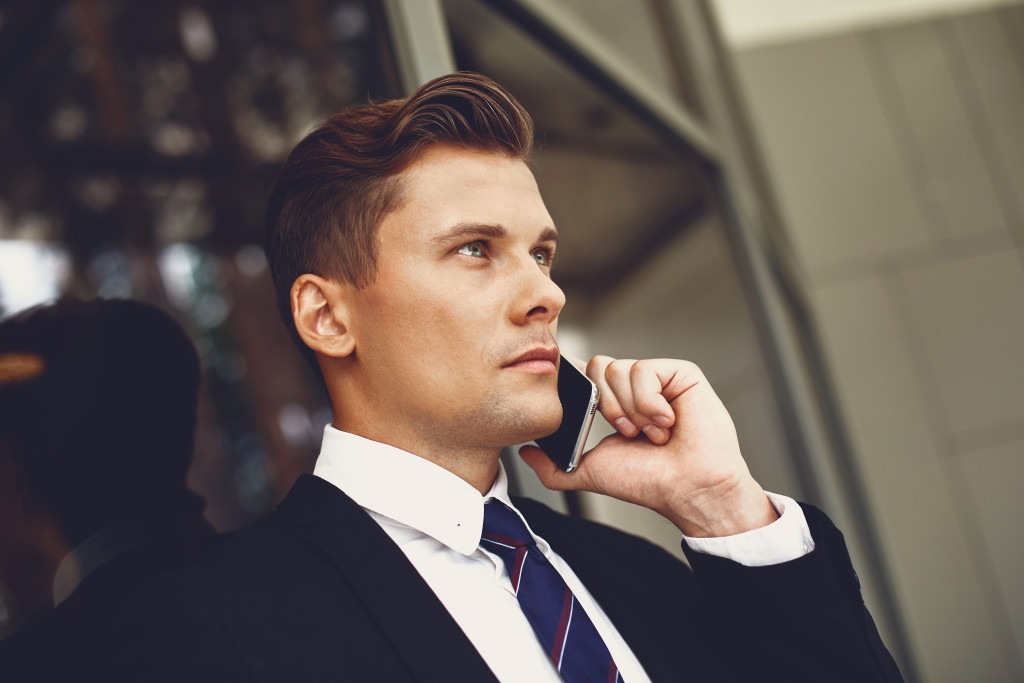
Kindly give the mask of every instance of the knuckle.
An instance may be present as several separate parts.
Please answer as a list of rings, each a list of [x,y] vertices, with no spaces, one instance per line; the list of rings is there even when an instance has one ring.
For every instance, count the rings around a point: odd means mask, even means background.
[[[649,359],[642,359],[634,362],[631,367],[631,377],[635,378],[653,368],[653,362]]]
[[[690,374],[697,375],[703,377],[703,372],[697,364],[690,361],[682,360],[684,361],[680,361],[683,367],[684,372],[689,375]]]
[[[615,359],[604,355],[594,355],[587,364],[586,369],[587,375],[592,376],[598,374],[610,363]]]
[[[605,370],[605,376],[610,380],[619,380],[628,378],[634,361],[626,359],[617,359],[608,364]]]

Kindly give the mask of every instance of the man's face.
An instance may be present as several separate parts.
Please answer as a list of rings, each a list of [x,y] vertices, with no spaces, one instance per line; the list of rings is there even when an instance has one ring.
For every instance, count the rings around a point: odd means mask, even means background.
[[[411,450],[447,444],[454,450],[497,448],[553,433],[561,419],[561,407],[557,395],[555,325],[566,299],[549,277],[557,236],[532,174],[524,162],[488,153],[434,145],[403,175],[404,205],[384,219],[379,228],[377,274],[373,283],[356,293],[351,305],[358,387],[368,405],[358,406],[364,421],[357,429],[380,429],[392,444]]]

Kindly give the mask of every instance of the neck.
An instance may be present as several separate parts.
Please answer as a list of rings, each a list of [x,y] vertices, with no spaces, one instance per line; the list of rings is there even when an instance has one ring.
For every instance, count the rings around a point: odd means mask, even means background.
[[[392,423],[382,430],[377,422],[369,423],[351,419],[345,419],[335,411],[333,426],[337,429],[398,448],[423,458],[447,470],[467,482],[483,495],[489,491],[497,476],[501,448],[468,446],[453,439],[447,439],[440,443],[422,437],[415,429],[405,431]]]
[[[436,452],[430,453],[417,450],[412,450],[399,446],[442,467],[467,482],[483,495],[490,490],[497,476],[500,450],[483,454],[478,452],[470,453],[457,453],[448,448],[443,452]]]

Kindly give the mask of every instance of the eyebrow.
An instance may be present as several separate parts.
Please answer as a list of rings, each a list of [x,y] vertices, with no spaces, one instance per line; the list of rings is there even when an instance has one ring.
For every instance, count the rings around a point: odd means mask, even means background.
[[[507,237],[508,231],[503,225],[472,223],[461,223],[434,237],[430,241],[430,245],[438,245],[475,237],[485,237],[493,239],[501,239]],[[537,241],[541,242],[548,241],[558,241],[558,232],[552,227],[547,227],[541,233]]]

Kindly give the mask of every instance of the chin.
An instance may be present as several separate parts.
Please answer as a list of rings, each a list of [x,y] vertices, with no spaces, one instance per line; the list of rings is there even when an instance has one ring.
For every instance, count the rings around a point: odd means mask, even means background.
[[[556,431],[561,424],[562,414],[562,408],[561,403],[556,401],[548,410],[540,411],[532,415],[528,425],[524,424],[524,427],[528,427],[528,432],[516,443],[521,443],[550,435]],[[524,418],[527,417],[524,413]]]
[[[481,436],[486,434],[485,440],[494,445],[503,447],[527,442],[553,433],[560,426],[562,415],[562,407],[556,391],[544,391],[522,392],[515,395],[495,393],[478,403],[462,423],[473,425],[475,432]]]

